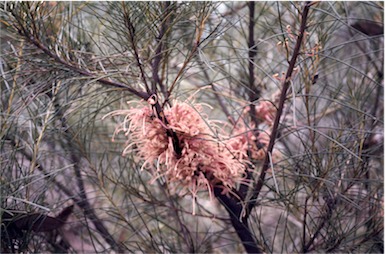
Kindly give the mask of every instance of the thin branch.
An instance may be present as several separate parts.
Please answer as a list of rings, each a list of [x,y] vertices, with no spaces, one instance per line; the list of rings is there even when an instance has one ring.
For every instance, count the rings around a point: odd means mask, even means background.
[[[252,102],[256,100],[259,98],[260,92],[255,86],[255,75],[254,68],[255,58],[257,54],[257,49],[254,38],[255,15],[255,2],[252,1],[248,3],[249,11],[249,24],[248,29],[249,27],[248,50],[248,73],[249,85],[248,83],[249,89],[248,88],[249,94],[249,101]],[[256,125],[257,127],[258,123],[258,120],[256,116],[255,105],[252,103],[250,105],[250,115],[253,121]]]
[[[305,248],[306,240],[307,225],[308,209],[308,205],[309,197],[306,197],[304,205],[303,223],[302,226],[302,253]]]
[[[135,40],[136,35],[135,32],[135,28],[132,23],[130,18],[129,13],[126,12],[126,5],[124,1],[122,4],[123,6],[125,23],[127,28],[129,32],[129,37],[132,49],[133,49],[134,54],[137,64],[138,68],[139,68],[141,73],[141,77],[146,88],[147,93],[151,95],[151,91],[148,85],[147,81],[143,67],[141,59],[138,52],[137,47]]]
[[[215,85],[211,80],[208,74],[207,69],[205,69],[203,63],[198,58],[198,64],[205,78],[211,87],[214,92],[214,95],[220,106],[223,112],[232,124],[234,124],[236,123],[234,119],[231,115],[224,103]]]
[[[168,90],[167,99],[166,97],[165,102],[167,102],[178,81],[184,72],[187,66],[193,58],[198,50],[200,46],[203,42],[204,41],[211,36],[214,31],[207,36],[207,37],[202,40],[201,40],[203,32],[204,32],[204,28],[206,21],[209,17],[209,15],[205,15],[200,22],[199,26],[196,27],[196,32],[195,41],[193,47],[188,56],[185,60],[182,66],[179,70],[173,82]]]
[[[155,56],[152,63],[152,93],[157,94],[157,86],[158,84],[160,88],[165,97],[167,94],[163,83],[159,76],[159,70],[161,59],[162,61],[163,53],[162,53],[164,42],[164,37],[166,32],[168,28],[168,23],[171,13],[170,7],[170,3],[169,1],[165,1],[164,3],[163,10],[161,21],[161,25],[158,36],[157,36],[156,40],[158,44],[155,52]]]
[[[182,66],[179,70],[176,76],[176,77],[168,90],[166,100],[165,98],[165,103],[168,101],[175,87],[177,82],[180,78],[185,70],[188,64],[194,56],[197,51],[198,47],[198,45],[196,44],[194,44],[193,48],[186,60],[184,62]]]
[[[252,1],[247,3],[249,10],[249,22],[248,27],[249,31],[248,40],[248,81],[249,81],[248,85],[249,89],[248,88],[249,93],[250,109],[249,113],[251,120],[255,124],[254,136],[258,136],[257,130],[259,123],[256,112],[255,106],[253,102],[259,98],[260,92],[255,86],[255,81],[254,64],[257,51],[254,38],[255,16],[255,3],[256,2]],[[239,189],[241,193],[242,193],[246,196],[247,192],[249,188],[247,184],[241,184]],[[249,180],[253,178],[252,170],[247,170],[247,175],[246,179]],[[258,142],[258,140],[254,141]],[[257,147],[259,147],[258,143]]]
[[[271,134],[269,143],[267,148],[266,155],[264,160],[262,169],[259,177],[251,200],[248,207],[247,212],[247,217],[250,213],[250,212],[255,205],[261,189],[263,186],[265,177],[267,171],[270,166],[269,154],[272,154],[273,149],[275,141],[277,137],[280,120],[283,110],[287,91],[291,83],[291,78],[293,71],[295,67],[297,58],[300,53],[300,49],[302,44],[307,22],[309,10],[312,5],[312,2],[306,2],[302,12],[300,30],[291,60],[290,59],[288,70],[286,74],[279,101],[278,107]]]
[[[77,183],[79,190],[79,194],[80,200],[74,200],[78,206],[82,209],[85,216],[89,218],[92,222],[96,229],[101,235],[106,242],[110,245],[113,250],[118,251],[122,251],[121,247],[114,239],[105,226],[103,222],[96,214],[94,209],[89,202],[85,188],[83,179],[81,174],[81,170],[80,166],[81,160],[76,153],[76,149],[72,145],[73,143],[71,139],[73,136],[70,132],[70,127],[69,127],[61,109],[55,97],[48,93],[52,100],[54,100],[54,105],[56,109],[57,114],[56,115],[63,127],[66,134],[64,137],[69,148],[70,154],[70,159],[74,166],[73,166]]]
[[[315,231],[312,235],[308,242],[303,246],[302,253],[306,253],[310,251],[311,251],[315,250],[310,248],[313,244],[316,238],[320,235],[322,230],[327,223],[330,222],[330,218],[331,218],[333,214],[333,210],[335,209],[337,202],[337,198],[329,196],[326,201],[325,206],[324,204],[325,209],[325,213],[321,216],[320,221]]]
[[[97,80],[98,82],[115,87],[124,89],[140,98],[147,100],[149,98],[149,94],[144,92],[138,91],[135,89],[124,84],[113,81],[108,79],[95,77],[95,74],[80,68],[76,67],[76,65],[70,63],[64,60],[54,53],[47,47],[41,43],[37,37],[33,35],[25,28],[20,19],[16,14],[13,14],[20,27],[19,32],[24,37],[30,42],[58,63],[64,66],[70,70],[80,74]]]
[[[101,219],[99,219],[90,203],[89,203],[86,191],[85,190],[84,183],[81,174],[81,170],[79,166],[80,164],[80,160],[76,154],[75,154],[73,149],[71,149],[71,161],[73,162],[74,166],[75,175],[79,189],[80,201],[76,204],[81,207],[84,213],[92,222],[96,229],[107,243],[111,246],[112,249],[118,252],[122,251],[121,247],[115,240],[106,227]]]
[[[119,244],[114,240],[112,236],[104,225],[102,221],[98,218],[94,210],[89,203],[85,193],[84,186],[81,179],[81,185],[82,187],[79,194],[80,197],[78,197],[72,193],[72,191],[60,182],[55,179],[53,175],[47,174],[47,170],[45,170],[43,164],[39,163],[39,167],[36,168],[43,173],[45,178],[51,181],[72,200],[82,210],[86,217],[90,219],[99,233],[106,241],[115,251],[121,251]],[[28,160],[32,162],[33,157],[23,149],[19,149],[20,153]],[[81,177],[79,168],[78,163],[74,163],[74,167],[77,177]],[[12,145],[12,146],[17,147],[17,145],[14,138],[8,137],[8,139]]]

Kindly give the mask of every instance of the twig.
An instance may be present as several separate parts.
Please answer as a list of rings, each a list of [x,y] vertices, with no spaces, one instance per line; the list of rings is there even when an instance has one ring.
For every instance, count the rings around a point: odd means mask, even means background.
[[[220,106],[222,110],[231,123],[234,124],[236,123],[234,119],[231,115],[220,96],[217,89],[212,81],[211,81],[206,69],[205,69],[201,60],[200,62],[198,58],[198,63],[200,68],[203,73],[205,78],[209,83],[209,84],[214,92],[214,95]]]
[[[255,15],[255,3],[256,2],[252,1],[248,3],[249,11],[249,24],[248,28],[249,33],[248,44],[248,73],[249,85],[248,83],[249,89],[249,101],[252,102],[256,100],[259,98],[260,93],[259,89],[255,87],[255,79],[254,66],[255,58],[257,53],[257,49],[255,43],[254,37]],[[258,124],[258,120],[256,114],[255,105],[252,103],[250,105],[250,115],[252,120],[255,124],[257,126]]]
[[[325,206],[325,214],[321,217],[321,221],[314,233],[313,232],[312,236],[307,243],[303,246],[302,253],[306,253],[313,250],[310,249],[310,248],[313,244],[315,240],[319,235],[321,232],[321,231],[327,222],[330,221],[333,211],[335,208],[337,201],[337,199],[335,198],[328,198],[331,200],[328,200],[324,206]]]
[[[139,68],[141,73],[141,77],[146,88],[147,93],[151,94],[151,91],[148,85],[144,70],[138,52],[135,41],[135,29],[132,23],[129,15],[126,11],[126,6],[124,0],[122,3],[123,6],[125,23],[129,32],[129,37],[130,41],[134,54],[137,64],[138,68]]]
[[[83,189],[80,193],[78,197],[72,193],[72,191],[60,182],[56,180],[53,176],[49,175],[44,168],[43,164],[39,163],[38,170],[45,174],[45,178],[49,179],[51,181],[62,191],[71,199],[73,200],[78,207],[82,210],[86,217],[90,219],[93,223],[96,229],[99,233],[106,241],[111,247],[113,249],[117,251],[121,250],[120,246],[116,242],[106,228],[101,220],[97,216],[85,196],[84,186],[82,183]],[[32,161],[32,156],[24,150],[20,149],[20,152],[27,160]],[[11,142],[12,146],[17,147],[15,140],[9,136],[9,141]],[[77,167],[75,163],[76,171],[80,174],[78,166]],[[82,193],[83,190],[84,195]]]
[[[96,214],[94,209],[89,202],[88,199],[81,173],[80,163],[81,163],[79,156],[75,153],[76,149],[69,147],[71,161],[74,166],[74,170],[79,190],[79,195],[80,199],[74,200],[78,206],[82,209],[85,216],[89,218],[92,222],[96,229],[101,235],[104,239],[111,247],[114,251],[122,251],[121,247],[114,239],[105,226],[102,220],[100,220]],[[57,102],[55,96],[50,96],[52,94],[48,93],[54,103],[55,108],[57,113],[56,116],[60,120],[66,135],[64,135],[68,145],[72,146],[71,137],[73,136],[69,131],[70,129],[58,103]]]
[[[306,240],[306,238],[307,224],[308,209],[308,205],[309,197],[306,197],[304,204],[304,212],[303,216],[302,231],[302,253],[305,248]]]
[[[19,26],[17,29],[22,36],[23,36],[30,42],[58,63],[64,66],[70,70],[85,76],[96,79],[98,82],[115,87],[124,89],[140,98],[147,100],[151,96],[146,92],[138,91],[135,89],[124,84],[113,81],[108,79],[95,77],[95,74],[80,68],[76,67],[76,65],[70,63],[64,60],[54,53],[47,47],[40,42],[40,40],[33,34],[37,34],[36,30],[32,35],[23,24],[21,18],[16,15],[18,14],[14,13],[13,14]]]
[[[107,243],[111,246],[112,249],[120,253],[122,250],[121,246],[117,243],[113,237],[109,232],[105,226],[102,220],[98,218],[93,208],[90,204],[88,200],[87,194],[85,190],[84,183],[81,174],[81,170],[79,166],[80,160],[76,154],[74,153],[74,149],[70,149],[71,151],[71,160],[74,165],[74,169],[78,187],[79,189],[79,195],[80,199],[76,204],[82,209],[85,216],[89,218],[92,222],[96,229]]]
[[[288,70],[286,74],[279,101],[278,107],[271,134],[269,143],[267,149],[266,154],[261,172],[256,184],[253,195],[248,206],[247,213],[247,217],[255,205],[261,189],[263,186],[266,173],[270,165],[269,157],[268,155],[272,153],[277,135],[281,116],[283,111],[284,104],[286,99],[286,94],[291,82],[291,78],[296,62],[297,58],[300,53],[300,50],[305,32],[306,26],[309,10],[311,6],[311,2],[306,2],[302,12],[300,30],[294,50],[291,60],[290,59]]]
[[[168,101],[169,97],[170,97],[172,92],[175,87],[177,82],[180,78],[185,70],[187,66],[190,62],[192,60],[203,41],[210,37],[212,33],[209,34],[205,39],[201,40],[204,29],[204,27],[205,23],[209,16],[210,15],[205,15],[200,22],[199,26],[196,29],[196,37],[194,42],[193,47],[188,56],[185,60],[182,66],[179,70],[173,82],[168,90],[168,92],[167,97],[165,101]]]
[[[157,86],[158,84],[164,96],[168,95],[167,94],[166,90],[162,81],[159,76],[159,69],[163,54],[162,55],[163,46],[163,42],[165,34],[168,28],[168,23],[171,12],[170,7],[170,3],[169,1],[165,1],[164,3],[160,30],[158,35],[156,39],[158,44],[155,52],[155,56],[152,63],[152,79],[153,77],[152,84],[152,93],[156,94],[157,92]]]
[[[254,66],[255,58],[257,53],[256,51],[257,49],[255,43],[254,37],[255,15],[255,2],[252,1],[247,3],[249,10],[249,24],[248,29],[249,27],[248,44],[248,81],[249,81],[248,85],[249,89],[248,88],[249,93],[250,109],[249,113],[251,120],[254,124],[255,128],[254,133],[255,136],[259,136],[256,130],[259,124],[259,121],[257,117],[255,106],[253,102],[259,98],[260,93],[259,89],[255,88],[255,79]],[[246,196],[247,192],[249,188],[247,184],[241,184],[240,189],[239,187],[240,192]],[[246,179],[248,180],[252,179],[253,175],[251,170],[248,169]],[[258,142],[258,140],[255,141]],[[257,146],[258,148],[258,143]]]

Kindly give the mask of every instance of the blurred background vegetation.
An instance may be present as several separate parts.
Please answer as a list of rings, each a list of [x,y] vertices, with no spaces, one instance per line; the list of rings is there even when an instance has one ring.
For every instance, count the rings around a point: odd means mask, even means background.
[[[172,194],[163,178],[149,185],[151,177],[131,155],[121,156],[127,138],[120,134],[111,142],[115,127],[121,118],[101,118],[111,111],[128,107],[126,102],[140,100],[134,91],[145,91],[145,85],[159,89],[159,100],[185,100],[195,93],[195,101],[209,104],[213,109],[207,109],[210,118],[227,121],[231,118],[237,119],[246,106],[268,100],[276,103],[275,96],[281,89],[299,32],[303,2],[178,2],[2,2],[0,10],[0,138],[0,152],[1,252],[154,252],[161,253],[188,252],[211,253],[244,252],[243,246],[230,222],[225,209],[218,200],[210,200],[207,193],[199,193],[197,214],[192,216],[191,197]],[[260,249],[267,253],[338,252],[383,252],[383,2],[317,2],[310,7],[305,36],[291,80],[275,143],[273,163],[266,176],[263,187],[249,218],[249,229]],[[256,160],[254,167],[257,175],[263,163]],[[268,128],[262,124],[258,128],[262,130]]]

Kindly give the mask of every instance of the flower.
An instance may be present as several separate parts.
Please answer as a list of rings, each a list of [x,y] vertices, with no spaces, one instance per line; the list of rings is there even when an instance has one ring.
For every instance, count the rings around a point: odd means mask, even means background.
[[[173,186],[176,191],[178,186],[191,193],[194,199],[199,191],[207,190],[212,199],[212,191],[214,187],[221,187],[224,194],[229,192],[238,183],[242,182],[245,176],[245,168],[246,153],[238,147],[223,141],[226,136],[225,132],[218,126],[218,122],[210,120],[203,112],[202,104],[191,104],[175,101],[172,107],[164,109],[163,113],[168,122],[167,127],[156,115],[151,106],[141,104],[137,107],[113,112],[108,115],[125,115],[124,121],[116,129],[114,134],[122,131],[128,136],[129,144],[124,150],[123,154],[135,152],[137,157],[144,162],[142,168],[148,170],[152,175],[152,182],[161,177],[165,177],[168,183]],[[167,135],[167,130],[171,130],[176,133],[181,151],[181,155],[177,156],[174,147],[172,138]],[[195,201],[192,209],[195,211]]]
[[[256,131],[252,122],[248,128],[243,121],[239,121],[235,126],[232,132],[232,136],[226,144],[233,149],[237,153],[237,157],[242,160],[253,159],[263,161],[266,155],[266,149],[269,144],[270,138],[268,130],[260,130]]]
[[[272,102],[268,101],[260,101],[256,108],[255,107],[257,117],[262,120],[266,122],[269,126],[272,126],[274,122],[276,111],[276,109]]]
[[[203,112],[203,104],[174,101],[172,106],[164,109],[161,113],[167,121],[158,116],[154,106],[157,102],[157,97],[153,96],[145,104],[143,101],[136,106],[126,110],[120,110],[109,113],[110,116],[125,115],[124,120],[116,128],[113,137],[120,132],[124,132],[128,139],[128,144],[123,151],[123,155],[134,153],[136,159],[143,162],[141,169],[149,172],[152,176],[151,183],[162,177],[166,180],[172,191],[180,195],[191,194],[193,198],[193,213],[195,213],[195,199],[199,191],[208,191],[211,200],[214,186],[222,188],[222,194],[229,194],[239,183],[247,183],[245,172],[247,168],[252,168],[251,160],[265,160],[267,147],[270,141],[270,130],[274,120],[276,109],[272,103],[267,101],[261,101],[256,107],[256,115],[265,125],[265,130],[257,130],[253,122],[247,124],[249,116],[249,107],[245,108],[239,120],[232,128],[231,135],[225,131],[226,123],[212,120]],[[178,148],[178,153],[174,150]]]

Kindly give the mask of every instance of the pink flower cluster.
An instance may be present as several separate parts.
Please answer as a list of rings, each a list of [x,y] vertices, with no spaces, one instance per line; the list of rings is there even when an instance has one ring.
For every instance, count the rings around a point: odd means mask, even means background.
[[[201,104],[190,105],[184,102],[175,102],[173,106],[164,110],[164,114],[169,123],[167,126],[159,119],[148,104],[126,110],[121,110],[110,113],[109,115],[125,115],[123,123],[116,128],[115,134],[122,131],[129,137],[129,145],[124,149],[123,155],[135,151],[139,159],[144,161],[142,168],[150,171],[153,176],[153,181],[160,177],[164,176],[170,184],[187,190],[195,197],[199,190],[208,190],[211,198],[212,188],[216,186],[222,187],[224,193],[228,192],[238,183],[242,182],[245,176],[245,169],[244,156],[240,156],[241,152],[226,144],[224,132],[216,122],[210,120],[203,112]],[[171,137],[167,136],[166,129],[174,131],[178,137],[181,153],[180,157],[176,155]]]
[[[227,143],[233,150],[237,151],[237,157],[244,160],[250,159],[263,161],[266,155],[266,149],[270,140],[268,131],[260,131],[254,132],[254,124],[249,124],[252,126],[248,127],[245,124],[240,122],[235,127],[232,133],[232,136]],[[249,152],[250,158],[248,157],[247,152]]]
[[[128,146],[124,149],[123,154],[134,153],[137,159],[144,162],[142,168],[148,170],[152,175],[152,182],[161,177],[165,177],[168,184],[181,193],[191,193],[194,199],[199,191],[207,190],[212,198],[212,191],[214,186],[221,187],[224,193],[230,192],[237,184],[245,182],[245,172],[250,159],[248,155],[255,160],[264,160],[266,147],[269,141],[269,134],[261,131],[256,134],[252,132],[253,126],[247,127],[241,120],[234,126],[231,137],[224,131],[225,123],[211,120],[205,115],[201,104],[191,104],[175,101],[172,107],[164,109],[163,113],[168,122],[167,126],[159,118],[151,105],[142,103],[137,107],[132,107],[127,110],[120,110],[112,112],[107,115],[125,115],[124,121],[116,129],[114,135],[123,131],[128,138]],[[269,124],[272,123],[273,113],[269,105],[261,103],[258,107],[259,117]],[[180,157],[176,153],[172,138],[166,134],[168,129],[176,133],[181,151]],[[195,201],[192,209],[195,211]]]
[[[232,132],[232,137],[227,144],[234,150],[238,152],[238,158],[245,160],[250,159],[263,161],[266,155],[266,149],[269,143],[270,139],[270,129],[273,124],[275,117],[276,109],[273,103],[268,101],[261,101],[255,106],[256,112],[256,117],[269,128],[262,130],[256,130],[255,124],[251,122],[247,126],[244,120],[248,118],[250,108],[246,107],[242,113],[240,118],[235,125]],[[249,152],[249,155],[246,153]]]
[[[261,101],[256,107],[256,109],[257,117],[261,119],[263,121],[270,126],[272,126],[275,118],[276,110],[276,109],[272,102],[268,101]]]

